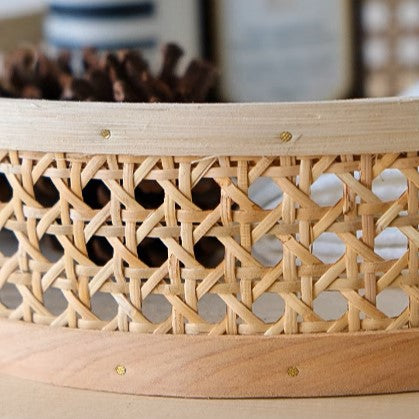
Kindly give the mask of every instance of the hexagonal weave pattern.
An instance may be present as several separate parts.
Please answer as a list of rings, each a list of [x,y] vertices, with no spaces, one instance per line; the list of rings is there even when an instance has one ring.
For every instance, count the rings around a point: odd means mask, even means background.
[[[95,156],[30,152],[2,151],[0,155],[1,182],[11,193],[0,205],[1,237],[5,239],[0,257],[0,316],[34,323],[65,327],[150,333],[197,334],[286,334],[396,329],[419,326],[418,225],[419,153],[354,155],[263,157],[135,157],[115,155]],[[376,193],[373,182],[389,169],[394,169],[405,177],[405,189],[392,200],[384,202]],[[259,177],[268,178],[278,187],[280,202],[272,209],[263,208],[250,199],[249,188]],[[338,180],[341,192],[327,205],[317,203],[312,196],[312,185],[331,173]],[[385,257],[377,253],[376,240],[385,231],[396,231],[405,243],[401,257]],[[406,296],[406,306],[396,316],[386,314],[380,306],[379,295],[387,289],[400,289]],[[344,246],[341,256],[333,262],[322,260],[313,243],[326,233]],[[277,240],[282,249],[275,264],[263,264],[251,249],[267,237]],[[326,294],[344,301],[344,311],[336,318],[324,318],[316,308],[316,299]],[[267,319],[254,309],[267,293],[276,295],[277,317]],[[215,191],[216,201],[206,206],[196,200],[195,190],[203,181]],[[144,183],[161,192],[159,198],[151,201],[135,192]],[[36,186],[41,178],[54,198],[47,202],[39,197]],[[108,256],[98,265],[92,256],[95,245],[108,250]],[[91,194],[101,188],[106,198],[101,207],[92,205]],[[204,314],[203,302],[209,294],[218,300],[218,304],[208,303]],[[159,255],[149,257],[147,248]],[[160,305],[164,314],[155,315]],[[54,240],[55,250],[47,244]]]

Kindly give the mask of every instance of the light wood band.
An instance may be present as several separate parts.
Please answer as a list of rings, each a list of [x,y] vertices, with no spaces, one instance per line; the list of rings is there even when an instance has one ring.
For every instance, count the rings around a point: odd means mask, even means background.
[[[260,337],[256,336],[225,336],[221,337],[150,335],[63,329],[57,329],[7,320],[0,320],[0,373],[62,386],[143,395],[218,398],[247,397],[293,397],[349,395],[413,391],[419,390],[419,330],[415,329],[390,332],[369,332],[346,334]]]
[[[54,152],[71,152],[89,154],[114,154],[176,156],[192,156],[203,155],[232,156],[327,155],[331,154],[407,152],[417,150],[419,134],[419,99],[392,99],[332,101],[305,103],[237,104],[142,104],[86,103],[0,99],[0,149]],[[289,133],[292,137],[281,137],[281,133]]]

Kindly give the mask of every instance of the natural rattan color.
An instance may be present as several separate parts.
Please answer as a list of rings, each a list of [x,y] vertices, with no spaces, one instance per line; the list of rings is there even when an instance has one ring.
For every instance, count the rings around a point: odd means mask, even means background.
[[[31,152],[3,151],[0,155],[0,169],[13,191],[12,199],[0,205],[0,228],[14,233],[18,243],[15,254],[0,257],[0,291],[15,286],[22,301],[12,309],[4,299],[0,304],[0,316],[34,323],[65,327],[150,333],[197,334],[262,334],[266,335],[369,330],[390,330],[419,326],[418,223],[419,156],[417,152],[380,154],[266,157],[136,157],[118,155],[96,156]],[[406,190],[394,201],[382,202],[374,192],[373,181],[387,169],[398,169],[406,179]],[[406,248],[402,258],[385,260],[374,251],[374,239],[388,228],[397,228],[406,238]],[[248,190],[258,177],[270,178],[282,192],[282,202],[274,209],[263,209],[249,198]],[[321,206],[311,199],[311,186],[326,174],[333,174],[341,181],[342,195],[330,206]],[[283,257],[275,266],[265,266],[252,255],[252,246],[269,235],[275,236],[282,243]],[[314,251],[313,242],[326,232],[335,234],[345,246],[345,253],[334,263],[324,263]],[[314,307],[315,298],[332,291],[347,300],[347,310],[337,319],[323,319]],[[400,288],[408,297],[409,303],[397,317],[388,317],[377,303],[377,295],[387,288]],[[211,209],[201,209],[193,200],[193,190],[202,178],[212,179],[221,192],[219,202]],[[285,306],[283,314],[270,323],[255,314],[254,303],[266,293],[274,293]],[[135,198],[135,188],[147,179],[164,190],[164,200],[155,208],[147,208]],[[167,250],[167,259],[159,266],[147,266],[137,248],[145,239],[160,241]],[[153,294],[161,294],[170,305],[170,313],[164,321],[152,322],[143,310],[144,301]],[[197,243],[210,237],[216,238],[222,257],[215,266],[205,266],[194,253]],[[105,185],[110,194],[110,201],[102,209],[93,209],[87,203],[83,191],[92,179]],[[89,241],[99,236],[113,248],[113,257],[103,266],[97,266],[88,256]],[[221,319],[210,321],[201,314],[200,301],[210,292],[225,303],[225,312]],[[59,199],[49,207],[44,207],[35,196],[34,186],[41,177],[48,178]],[[108,294],[116,306],[115,314],[106,320],[99,315],[93,302],[98,294]],[[45,236],[53,236],[63,248],[63,255],[51,262],[42,244]],[[53,289],[65,298],[61,312],[52,312],[44,302],[45,295]]]

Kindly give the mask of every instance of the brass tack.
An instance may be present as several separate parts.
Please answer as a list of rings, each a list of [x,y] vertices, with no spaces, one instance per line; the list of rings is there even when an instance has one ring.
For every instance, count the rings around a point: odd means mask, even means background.
[[[105,139],[110,139],[111,135],[111,131],[108,129],[103,129],[101,132],[101,136]]]
[[[289,142],[293,137],[293,135],[288,131],[284,131],[280,133],[279,137],[280,141],[286,143],[284,142]]]
[[[126,367],[123,365],[117,365],[115,368],[116,373],[121,376],[126,374]]]
[[[299,375],[299,369],[297,367],[293,366],[289,367],[288,366],[287,373],[290,377],[295,377]]]

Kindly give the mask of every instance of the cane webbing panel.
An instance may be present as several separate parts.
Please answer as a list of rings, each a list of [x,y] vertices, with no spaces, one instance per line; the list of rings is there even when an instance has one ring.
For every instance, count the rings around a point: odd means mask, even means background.
[[[0,207],[0,228],[12,238],[0,256],[0,316],[52,326],[151,333],[198,334],[286,334],[370,330],[388,330],[419,326],[418,225],[419,153],[292,157],[156,157],[102,156],[5,151],[0,153],[0,168],[4,190],[9,185],[12,191]],[[249,198],[249,189],[259,177],[270,178],[277,187],[282,201],[272,209],[263,209]],[[374,181],[389,169],[394,169],[405,177],[405,189],[390,201],[384,202],[375,194]],[[379,236],[390,229],[406,239],[401,258],[381,257],[374,246]],[[330,173],[340,181],[341,193],[325,206],[314,201],[310,188]],[[272,235],[282,246],[281,259],[273,266],[266,266],[255,257],[252,247]],[[396,316],[387,315],[380,307],[379,295],[389,288],[402,290],[407,296],[407,306]],[[321,260],[314,243],[325,234],[336,236],[344,248],[341,256],[333,262]],[[324,319],[316,308],[316,299],[328,293],[345,301],[346,310],[335,319]],[[266,293],[274,294],[284,309],[273,321],[258,316],[254,308]],[[159,294],[169,310],[166,318],[154,322],[143,308],[146,300]],[[210,293],[223,303],[225,310],[219,319],[212,321],[202,315],[201,302]],[[49,308],[46,297],[51,292],[62,301],[60,310]],[[59,243],[53,259],[44,242],[47,237]],[[101,316],[100,303],[114,308],[111,317]],[[8,298],[12,289],[19,298],[15,305]],[[148,199],[156,191],[160,191],[160,198]],[[216,203],[201,197],[216,196]]]

